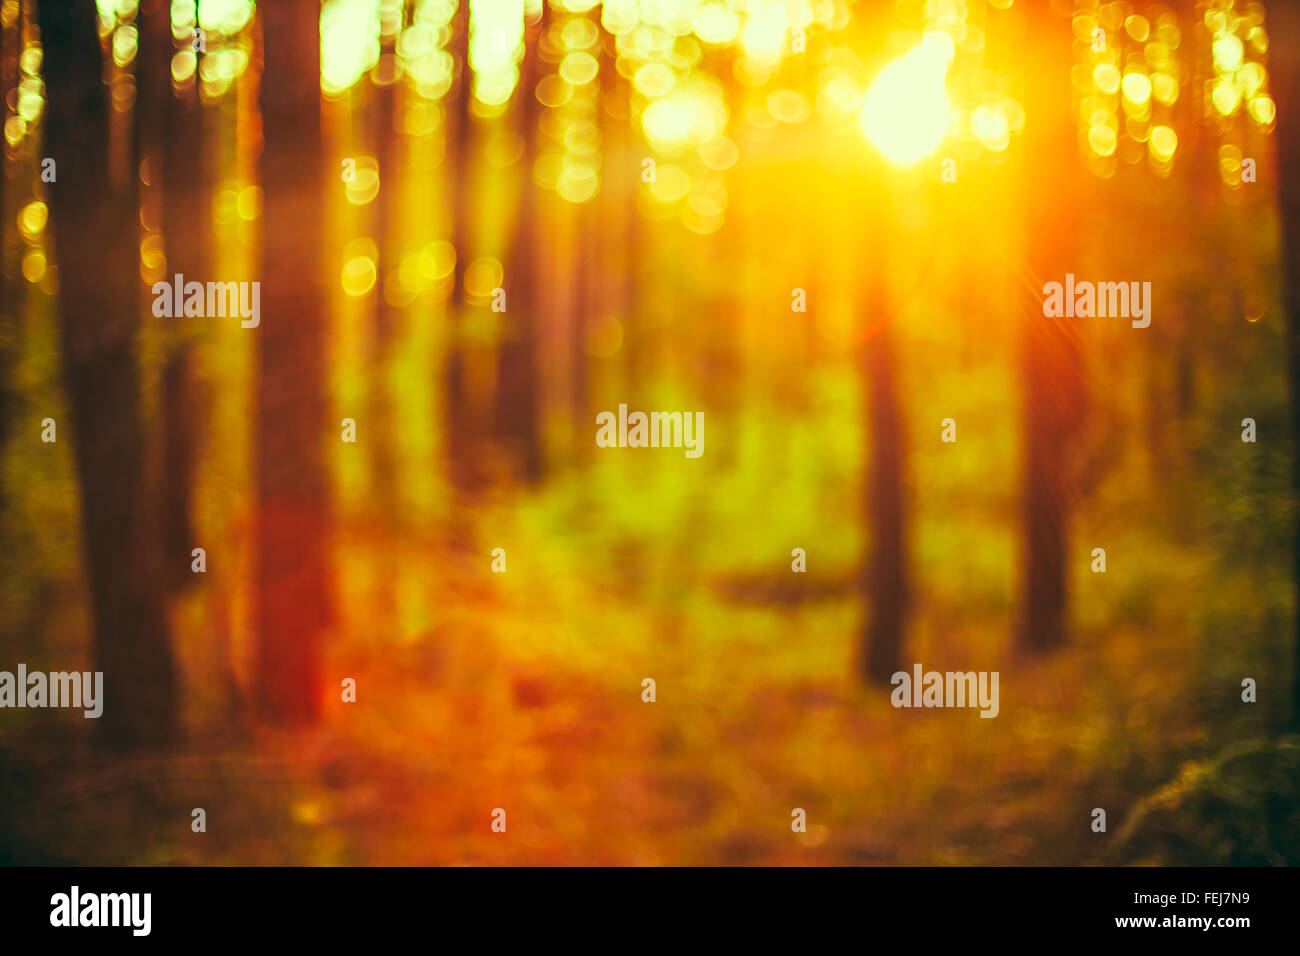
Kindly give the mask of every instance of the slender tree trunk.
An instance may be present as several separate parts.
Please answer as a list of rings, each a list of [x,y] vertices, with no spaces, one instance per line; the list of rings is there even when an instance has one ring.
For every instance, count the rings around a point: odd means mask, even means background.
[[[589,461],[593,445],[587,424],[591,421],[590,372],[587,338],[593,314],[594,292],[598,282],[596,262],[600,256],[595,198],[569,209],[573,223],[571,256],[570,333],[570,397],[574,436],[574,462],[580,464]]]
[[[207,237],[210,220],[204,172],[203,112],[198,92],[198,66],[191,80],[174,96],[167,97],[162,160],[163,202],[162,227],[169,272],[204,282],[212,278],[206,274],[210,261]],[[197,545],[192,522],[192,505],[197,457],[198,413],[193,348],[194,335],[184,335],[169,343],[163,380],[164,507],[163,528],[170,582],[173,587],[197,581],[189,567],[191,549]],[[159,79],[170,90],[170,62],[174,47],[167,36],[167,73]],[[170,34],[170,17],[164,19]]]
[[[454,486],[464,491],[476,483],[471,438],[472,426],[464,345],[461,340],[462,313],[467,306],[465,272],[470,260],[471,222],[472,209],[470,183],[471,140],[474,128],[470,108],[472,92],[472,72],[469,60],[470,13],[468,0],[461,0],[453,20],[453,50],[459,70],[459,78],[452,111],[457,116],[448,150],[449,167],[452,172],[452,241],[456,254],[453,291],[448,306],[448,324],[445,365],[445,404],[444,415],[449,474]]]
[[[1217,144],[1218,131],[1204,121],[1208,86],[1193,82],[1175,106],[1176,127],[1186,143],[1180,142],[1178,162],[1182,165],[1187,191],[1184,201],[1192,213],[1189,232],[1196,261],[1221,254],[1222,239],[1217,224],[1220,207],[1221,180]],[[1196,331],[1209,317],[1206,282],[1202,279],[1203,271],[1192,266],[1184,270],[1182,278],[1184,319],[1175,326],[1178,337],[1175,384],[1176,407],[1182,427],[1191,420],[1196,408]],[[1206,76],[1213,69],[1212,38],[1208,31],[1200,28],[1190,32],[1188,54],[1192,76]],[[1196,20],[1201,7],[1195,0],[1186,0],[1177,10],[1180,15]]]
[[[862,492],[867,554],[859,575],[867,612],[857,662],[860,678],[869,685],[888,686],[892,674],[900,668],[910,606],[910,581],[906,553],[908,515],[903,476],[905,456],[903,415],[898,395],[896,344],[889,280],[889,233],[899,227],[888,180],[892,174],[870,146],[864,146],[868,160],[860,176],[866,191],[863,214],[858,216],[859,242],[865,269],[858,292],[858,340],[856,358],[863,402],[864,435],[867,445]],[[867,36],[885,37],[892,17],[887,4],[862,10]],[[869,52],[878,57],[884,49]]]
[[[141,32],[139,93],[140,119],[148,127],[138,132],[142,153],[150,159],[154,181],[161,194],[161,223],[169,276],[185,275],[185,281],[207,281],[208,248],[207,235],[208,214],[203,171],[202,111],[198,95],[197,70],[181,89],[173,91],[172,60],[175,53],[168,0],[146,0],[140,7]],[[163,458],[161,520],[166,585],[176,589],[197,580],[190,569],[191,549],[198,546],[192,524],[192,500],[197,454],[198,404],[193,364],[192,333],[181,330],[169,337],[162,382],[162,444]]]
[[[13,427],[21,400],[13,380],[14,373],[20,359],[28,285],[22,271],[23,242],[12,228],[0,228],[0,449],[4,448]],[[0,22],[0,100],[17,88],[21,73],[19,62],[23,47],[24,17],[20,4],[9,23]],[[24,153],[15,162],[19,172],[11,178],[8,174],[10,160],[0,151],[0,224],[12,225],[30,186],[33,163]],[[0,482],[0,514],[6,513],[8,490]]]
[[[21,325],[18,293],[23,279],[17,272],[11,279],[8,251],[8,229],[0,229],[0,448],[4,447],[8,435],[14,400],[11,378],[12,369],[17,360],[17,348]],[[7,25],[0,17],[0,100],[17,84],[18,56],[21,49],[20,14],[15,14],[14,21]],[[8,158],[0,152],[0,223],[11,222],[10,180],[7,174]],[[5,489],[0,485],[0,511],[5,503]]]
[[[259,536],[257,562],[258,677],[265,714],[276,722],[295,724],[314,720],[320,707],[322,641],[329,620],[328,483],[324,443],[337,434],[327,420],[326,354],[327,319],[322,278],[321,237],[323,233],[319,69],[319,0],[281,0],[260,6],[264,32],[264,73],[260,87],[264,145],[261,163],[265,205],[262,257],[262,321],[258,329],[257,458]]]
[[[376,236],[378,251],[378,274],[370,390],[371,396],[367,447],[370,452],[371,470],[378,510],[386,522],[393,522],[399,513],[398,494],[398,464],[395,449],[395,425],[390,382],[394,342],[399,320],[399,310],[388,300],[386,276],[396,270],[398,263],[395,223],[399,218],[398,180],[394,121],[398,80],[394,42],[402,26],[399,20],[393,33],[384,34],[383,53],[379,69],[384,72],[370,89],[371,120],[381,190],[376,202]]]
[[[108,90],[101,80],[102,61],[95,4],[89,0],[41,3],[39,10],[47,93],[46,140],[48,154],[56,161],[57,180],[49,186],[55,249],[59,265],[63,373],[70,402],[73,448],[80,491],[84,555],[92,603],[94,668],[104,673],[104,713],[96,728],[111,747],[158,745],[172,740],[178,728],[175,677],[158,579],[158,558],[142,494],[144,436],[139,393],[140,380],[136,344],[141,308],[137,254],[138,178],[133,174],[117,185],[110,181]]]
[[[904,431],[898,393],[895,337],[889,309],[889,295],[882,247],[870,259],[862,317],[864,336],[859,348],[859,364],[866,404],[869,463],[865,488],[865,508],[870,547],[863,578],[867,605],[866,646],[860,660],[866,682],[886,685],[899,667],[906,628],[910,591],[905,552],[906,505],[903,487]]]
[[[614,69],[609,79],[615,110],[610,123],[606,167],[603,171],[605,187],[611,194],[610,201],[620,209],[610,241],[617,249],[622,268],[614,280],[617,285],[612,297],[618,304],[618,316],[622,324],[623,340],[620,352],[620,361],[627,394],[634,399],[639,395],[640,367],[637,357],[637,311],[639,300],[639,259],[641,255],[641,216],[637,208],[636,197],[641,187],[641,162],[644,157],[637,148],[639,143],[633,132],[631,84]]]
[[[540,76],[539,38],[550,24],[550,7],[547,3],[538,22],[526,26],[525,51],[518,94],[520,98],[520,126],[525,145],[520,165],[520,196],[509,266],[507,310],[503,317],[503,337],[499,350],[495,402],[495,429],[499,439],[505,443],[525,480],[534,484],[542,478],[543,462],[540,429],[539,309],[540,286],[537,280],[537,250],[540,239],[539,190],[533,180],[533,167],[536,160],[540,105],[535,92]]]
[[[1292,425],[1293,449],[1300,449],[1300,8],[1290,3],[1281,2],[1269,4],[1270,64],[1273,93],[1277,102],[1277,175],[1282,233],[1281,268],[1284,284],[1289,391]],[[1294,636],[1291,729],[1300,733],[1300,615],[1297,611]],[[1295,529],[1293,570],[1297,583],[1297,607],[1300,607],[1300,528]],[[1300,502],[1300,462],[1293,466],[1293,496]]]
[[[1016,643],[1021,652],[1039,653],[1064,644],[1067,624],[1067,587],[1070,549],[1068,525],[1072,500],[1065,459],[1068,442],[1080,426],[1083,403],[1082,357],[1076,331],[1066,320],[1043,317],[1042,283],[1061,280],[1077,267],[1077,225],[1083,180],[1071,111],[1069,68],[1073,61],[1071,20],[1043,10],[1035,26],[1034,85],[1037,94],[1030,100],[1041,112],[1027,116],[1024,154],[1035,168],[1023,178],[1029,190],[1026,247],[1031,279],[1023,291],[1018,343],[1022,396],[1023,456],[1021,502],[1022,549],[1019,616]]]

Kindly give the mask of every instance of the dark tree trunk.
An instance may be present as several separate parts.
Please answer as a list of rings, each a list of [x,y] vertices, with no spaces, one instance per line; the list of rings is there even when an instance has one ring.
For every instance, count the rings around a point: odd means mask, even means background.
[[[621,286],[618,293],[623,330],[622,363],[628,395],[635,399],[639,399],[643,377],[643,358],[639,353],[639,307],[641,300],[640,264],[644,246],[643,221],[636,203],[637,192],[642,189],[640,144],[633,132],[632,93],[630,83],[615,70],[609,79],[615,86],[619,116],[611,126],[612,137],[616,145],[612,154],[617,167],[605,171],[607,187],[616,191],[615,199],[623,208],[618,233],[613,239],[619,246],[623,264]]]
[[[254,334],[258,335],[257,435],[256,439],[258,492],[257,617],[259,632],[258,677],[265,715],[273,721],[290,724],[312,721],[320,710],[322,641],[329,618],[329,494],[324,443],[339,434],[328,421],[325,359],[327,329],[320,243],[323,232],[319,71],[319,0],[279,0],[259,6],[264,30],[264,72],[260,86],[264,144],[261,164],[265,206],[261,275],[263,284],[261,325]]]
[[[179,273],[187,280],[207,281],[208,245],[206,240],[208,219],[203,164],[202,112],[198,94],[198,70],[181,89],[173,91],[171,64],[175,52],[168,1],[149,0],[141,5],[140,100],[144,154],[150,158],[154,180],[161,193],[161,221],[169,278]],[[161,400],[163,461],[161,508],[162,539],[167,586],[178,588],[198,580],[190,570],[191,550],[199,545],[192,526],[192,495],[196,466],[198,415],[191,333],[181,331],[170,337],[165,360]]]
[[[104,712],[97,729],[110,747],[161,745],[174,738],[177,728],[176,685],[162,598],[156,584],[160,569],[142,492],[144,445],[136,339],[140,318],[137,177],[134,173],[120,183],[110,182],[108,90],[101,80],[102,62],[94,2],[41,3],[39,11],[47,89],[46,149],[57,165],[57,180],[48,186],[61,291],[62,363],[71,412],[71,432],[79,488],[86,573],[91,593],[94,667],[104,673]]]
[[[10,230],[0,228],[0,448],[4,447],[8,435],[15,397],[11,383],[12,370],[18,356],[18,342],[21,328],[20,311],[22,275],[19,269],[10,274],[7,238]],[[17,85],[18,57],[21,51],[21,12],[7,27],[0,18],[0,99]],[[9,198],[10,180],[7,174],[8,158],[0,152],[0,223],[10,223],[13,206]],[[0,486],[0,510],[5,504],[5,489]]]
[[[588,332],[595,315],[595,296],[599,281],[597,262],[601,256],[595,198],[572,207],[573,223],[571,257],[571,292],[568,298],[570,313],[570,398],[574,437],[574,462],[580,464],[588,461],[595,446],[588,425],[593,420],[590,414],[591,400],[590,368],[587,347]]]
[[[863,215],[859,216],[859,243],[865,268],[859,291],[857,363],[863,402],[864,437],[867,445],[862,493],[867,553],[860,575],[866,615],[856,667],[866,684],[887,687],[891,677],[900,667],[910,607],[910,582],[906,552],[908,515],[904,484],[905,438],[898,392],[896,343],[889,277],[890,234],[899,227],[888,180],[892,174],[867,146],[869,160],[862,174],[866,192]],[[886,5],[865,9],[863,27],[868,35],[884,37],[892,16]]]
[[[1187,138],[1186,157],[1179,156],[1187,192],[1183,200],[1193,214],[1188,225],[1196,260],[1202,261],[1222,255],[1222,240],[1218,222],[1222,186],[1217,145],[1218,131],[1204,121],[1208,86],[1193,82],[1175,106],[1179,135]],[[1174,391],[1181,425],[1190,422],[1196,409],[1197,392],[1196,339],[1193,330],[1203,328],[1210,317],[1206,283],[1201,269],[1193,267],[1182,275],[1184,319],[1175,326],[1178,341]],[[1212,38],[1208,30],[1197,28],[1189,39],[1190,66],[1193,76],[1207,76],[1213,71]],[[1177,10],[1192,21],[1198,19],[1199,3],[1187,0]]]
[[[209,218],[203,160],[203,114],[198,92],[198,68],[194,76],[178,96],[168,97],[161,172],[163,189],[162,227],[169,272],[208,282],[209,244],[206,240]],[[170,582],[175,585],[197,581],[189,567],[191,549],[198,546],[192,524],[192,503],[196,464],[198,423],[196,385],[191,344],[188,335],[169,347],[163,382],[163,437],[166,471],[164,475],[163,528]],[[170,86],[171,43],[167,44],[167,72],[161,79]]]
[[[610,189],[609,172],[605,169],[598,193],[573,208],[574,238],[572,254],[572,292],[569,298],[572,318],[570,324],[570,392],[574,438],[573,459],[579,465],[588,463],[595,448],[592,437],[593,367],[590,350],[592,334],[608,316],[610,272],[617,268],[603,232],[605,220],[602,215]],[[595,80],[595,121],[605,135],[604,98],[613,87],[613,61],[601,44],[595,53],[599,66]]]
[[[905,499],[903,485],[904,439],[901,409],[897,393],[895,337],[888,312],[889,297],[885,269],[875,255],[866,282],[863,323],[865,336],[860,346],[859,361],[865,399],[869,441],[869,461],[865,490],[865,513],[870,541],[869,554],[864,573],[864,587],[867,604],[866,646],[860,658],[864,678],[871,683],[887,685],[900,664],[909,602],[909,588],[905,548]]]
[[[1300,448],[1300,8],[1293,4],[1283,2],[1269,4],[1270,64],[1273,92],[1277,102],[1277,175],[1282,233],[1281,271],[1284,283],[1289,391],[1291,410],[1293,451]],[[1290,722],[1293,730],[1300,731],[1300,613],[1298,613],[1294,632],[1292,703]],[[1300,528],[1295,529],[1293,571],[1298,583],[1297,603],[1300,607]],[[1293,466],[1293,495],[1300,502],[1300,463]]]
[[[540,21],[526,26],[525,51],[518,94],[520,98],[520,128],[526,145],[520,163],[520,196],[509,266],[507,310],[503,317],[503,336],[499,351],[494,414],[497,437],[506,445],[522,477],[532,484],[541,480],[543,469],[540,404],[539,335],[540,288],[537,278],[537,252],[540,239],[539,190],[533,180],[533,166],[536,160],[540,105],[535,92],[540,76],[539,38],[550,23],[550,6],[545,4]]]
[[[1016,645],[1021,652],[1040,653],[1064,644],[1067,626],[1067,588],[1070,554],[1068,525],[1072,499],[1065,458],[1069,441],[1081,424],[1084,385],[1078,335],[1069,320],[1044,317],[1042,287],[1046,281],[1064,281],[1065,273],[1077,271],[1077,244],[1075,240],[1083,179],[1071,111],[1069,64],[1073,62],[1071,20],[1043,10],[1034,27],[1037,41],[1031,67],[1041,113],[1026,117],[1024,154],[1035,167],[1024,179],[1028,187],[1027,257],[1031,279],[1023,291],[1018,343],[1022,398],[1021,576]]]
[[[468,302],[464,284],[466,269],[469,263],[472,209],[470,183],[471,138],[474,128],[470,110],[472,75],[469,59],[469,40],[470,24],[469,3],[462,0],[454,16],[452,47],[460,73],[452,110],[457,118],[451,133],[453,140],[448,144],[447,155],[452,176],[452,240],[456,255],[453,290],[448,305],[448,323],[445,364],[444,416],[449,475],[454,487],[465,490],[475,485],[476,468],[472,459],[472,425],[464,344],[461,340],[462,313]]]

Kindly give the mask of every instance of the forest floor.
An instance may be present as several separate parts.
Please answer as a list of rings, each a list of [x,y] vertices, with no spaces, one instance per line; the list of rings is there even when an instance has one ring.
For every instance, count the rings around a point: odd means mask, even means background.
[[[1181,559],[1141,629],[1082,628],[1076,644],[1044,660],[1018,660],[1009,652],[1009,628],[963,612],[941,593],[923,593],[907,659],[938,669],[977,669],[972,634],[996,635],[990,651],[1000,673],[1000,715],[982,720],[975,709],[893,709],[884,690],[861,688],[853,676],[861,604],[850,573],[794,575],[778,552],[771,571],[691,580],[691,565],[624,551],[620,569],[583,540],[529,539],[527,524],[502,509],[476,543],[458,548],[379,534],[364,524],[339,529],[339,551],[349,557],[326,671],[335,689],[346,676],[358,682],[355,704],[330,691],[322,725],[310,731],[199,733],[173,758],[104,762],[73,741],[75,760],[47,746],[26,780],[40,817],[22,830],[16,857],[81,863],[298,864],[1030,864],[1106,862],[1117,828],[1136,800],[1208,748],[1207,731],[1191,692],[1202,664],[1186,605],[1172,596],[1196,593],[1210,571]],[[627,594],[622,577],[657,578],[653,596]],[[506,574],[492,574],[490,551],[508,541]],[[1095,807],[1107,810],[1109,833],[1091,831]],[[206,810],[206,833],[190,830],[195,806]],[[790,828],[794,808],[807,811],[806,833]],[[645,677],[656,680],[656,702],[641,700]],[[506,833],[491,831],[496,808],[506,810]]]

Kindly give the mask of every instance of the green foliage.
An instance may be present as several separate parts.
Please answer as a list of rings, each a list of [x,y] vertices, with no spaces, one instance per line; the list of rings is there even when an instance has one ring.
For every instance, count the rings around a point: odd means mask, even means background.
[[[1173,781],[1139,803],[1117,834],[1111,853],[1111,862],[1165,865],[1295,865],[1300,863],[1300,736],[1287,736],[1276,740],[1252,739],[1231,745],[1209,760],[1188,762]]]

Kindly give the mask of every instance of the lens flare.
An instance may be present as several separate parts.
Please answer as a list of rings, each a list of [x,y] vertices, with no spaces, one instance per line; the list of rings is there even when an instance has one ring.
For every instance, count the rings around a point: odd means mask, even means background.
[[[884,67],[865,95],[861,113],[862,127],[868,139],[891,162],[900,166],[910,166],[934,150],[942,142],[949,126],[950,104],[944,83],[949,59],[941,44],[922,44]]]

